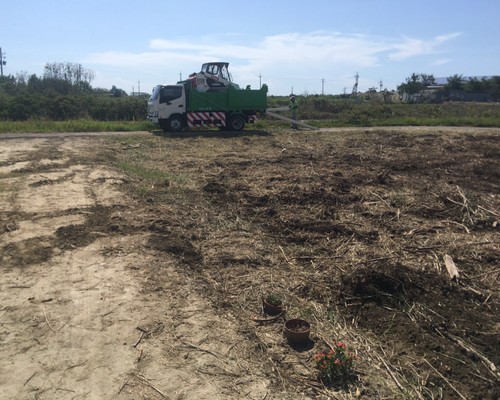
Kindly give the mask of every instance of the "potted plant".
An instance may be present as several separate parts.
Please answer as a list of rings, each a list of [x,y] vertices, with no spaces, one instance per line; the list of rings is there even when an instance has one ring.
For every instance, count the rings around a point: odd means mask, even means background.
[[[282,297],[278,294],[273,292],[268,294],[263,298],[263,309],[265,314],[272,315],[278,315],[282,313],[284,311],[283,306],[283,302]]]
[[[290,344],[301,345],[305,344],[309,341],[310,329],[310,323],[304,320],[300,319],[290,319],[285,322],[284,328],[284,332],[285,336]]]

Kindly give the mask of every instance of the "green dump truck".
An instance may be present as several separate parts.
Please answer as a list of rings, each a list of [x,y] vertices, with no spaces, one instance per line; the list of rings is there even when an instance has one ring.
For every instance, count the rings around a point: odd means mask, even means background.
[[[245,124],[254,122],[260,113],[265,114],[267,106],[267,93],[268,89],[266,85],[257,90],[253,90],[248,87],[244,89],[233,83],[228,70],[228,63],[223,62],[204,63],[200,72],[191,74],[187,80],[181,81],[174,85],[159,85],[155,87],[148,103],[148,120],[157,123],[165,131],[179,132],[186,127],[215,127],[237,131],[244,130]]]

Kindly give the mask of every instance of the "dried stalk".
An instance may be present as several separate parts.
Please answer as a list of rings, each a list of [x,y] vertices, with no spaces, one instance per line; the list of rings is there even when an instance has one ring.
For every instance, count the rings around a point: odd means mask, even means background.
[[[166,399],[170,399],[170,397],[168,396],[159,389],[156,387],[143,376],[138,374],[133,375],[136,377],[142,382],[154,390],[158,393],[164,398]]]
[[[45,310],[43,306],[43,304],[41,304],[41,306],[45,320],[50,329],[54,332],[56,332],[56,331],[51,325],[47,317]]]
[[[445,377],[431,364],[424,358],[423,359],[439,376],[449,385],[451,389],[457,393],[461,399],[466,400],[468,399],[462,395],[449,381],[446,377]]]

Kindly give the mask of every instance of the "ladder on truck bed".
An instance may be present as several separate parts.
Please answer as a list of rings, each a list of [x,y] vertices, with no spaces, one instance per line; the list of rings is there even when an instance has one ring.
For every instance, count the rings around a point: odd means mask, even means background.
[[[317,128],[312,126],[285,116],[277,113],[280,111],[289,111],[289,107],[281,107],[279,108],[270,108],[266,109],[266,114],[272,117],[292,123],[295,123],[296,125],[311,129],[319,129]]]

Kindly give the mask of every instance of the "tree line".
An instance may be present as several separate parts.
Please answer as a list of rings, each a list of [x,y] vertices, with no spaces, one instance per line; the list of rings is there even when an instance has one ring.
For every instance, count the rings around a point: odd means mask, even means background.
[[[146,100],[144,96],[128,96],[126,92],[113,86],[111,90],[92,88],[91,83],[94,78],[94,71],[84,68],[81,64],[69,63],[46,63],[43,76],[29,75],[25,72],[17,73],[16,76],[11,75],[0,77],[0,120],[20,120],[37,119],[60,120],[88,118],[98,120],[143,120],[146,116]]]
[[[10,120],[14,121],[34,119],[60,120],[77,119],[92,119],[102,121],[144,120],[147,112],[147,104],[145,96],[128,96],[126,92],[114,86],[110,90],[93,88],[91,84],[94,78],[94,72],[78,63],[46,63],[42,76],[30,75],[26,72],[0,77],[0,120]],[[449,94],[460,92],[488,92],[492,101],[500,101],[500,76],[484,78],[465,78],[461,75],[452,75],[440,91],[446,95],[441,97],[441,102]],[[341,113],[346,107],[351,114],[354,104],[339,102],[327,96],[313,96],[313,97],[301,99],[300,114],[306,113],[311,118],[328,119],[333,114]],[[414,73],[396,88],[399,93],[419,94],[436,85],[436,80],[433,75]],[[269,101],[270,106],[287,100],[270,96]],[[439,102],[435,96],[433,102]]]
[[[481,78],[474,77],[470,78],[466,78],[461,75],[456,74],[447,78],[447,83],[443,85],[441,90],[446,94],[450,94],[453,92],[480,92],[489,93],[493,101],[500,101],[500,76],[485,77]],[[404,83],[400,84],[397,88],[399,93],[415,94],[420,93],[429,88],[436,85],[436,78],[431,74],[420,74],[414,73],[409,77],[407,77]]]

